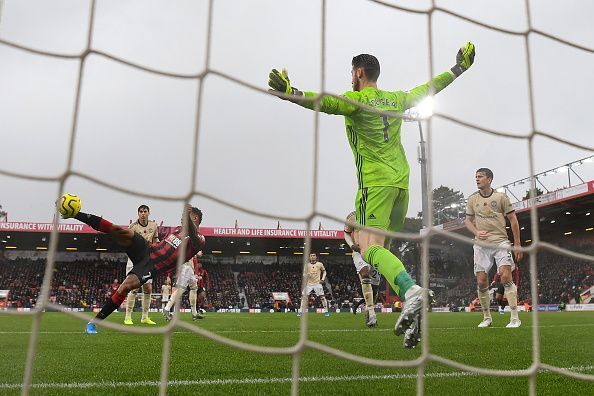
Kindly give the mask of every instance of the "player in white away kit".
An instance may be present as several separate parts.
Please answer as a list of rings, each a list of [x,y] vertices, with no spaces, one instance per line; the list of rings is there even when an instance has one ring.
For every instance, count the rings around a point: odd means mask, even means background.
[[[517,288],[512,279],[512,272],[515,268],[515,262],[520,262],[524,256],[520,249],[520,230],[516,214],[506,194],[495,191],[491,186],[493,174],[489,168],[481,168],[476,171],[475,178],[478,190],[468,198],[466,213],[466,227],[475,235],[475,239],[494,244],[499,246],[491,248],[474,245],[474,270],[477,281],[478,296],[483,312],[484,317],[478,327],[488,327],[492,325],[489,292],[488,273],[495,261],[511,311],[511,319],[506,328],[517,328],[522,324],[518,317],[517,302]],[[509,219],[514,239],[513,254],[511,245],[508,239],[506,228],[506,217]]]
[[[168,302],[172,292],[171,279],[169,276],[167,276],[165,282],[162,286],[161,291],[162,309],[165,308],[165,307]]]
[[[189,286],[190,289],[190,295],[191,311],[193,320],[201,319],[204,317],[197,310],[197,292],[198,286],[195,274],[195,267],[198,263],[197,258],[202,256],[202,251],[200,251],[195,256],[183,264],[178,279],[174,282],[173,291],[169,300],[162,312],[166,320],[171,321],[173,314],[173,307],[177,302],[177,301]],[[202,245],[204,245],[204,236],[198,233],[198,237],[202,240]]]
[[[142,236],[148,243],[158,242],[158,230],[157,225],[155,222],[148,219],[150,212],[148,205],[140,205],[138,209],[138,220],[128,227]],[[152,325],[157,324],[149,318],[148,313],[151,301],[152,285],[153,280],[149,279],[143,286],[142,310],[141,323]],[[132,316],[138,289],[128,293],[126,304],[126,312],[124,324],[129,325],[133,325]],[[132,270],[133,264],[129,257],[128,259],[126,269],[126,276]]]
[[[322,263],[318,261],[316,253],[311,253],[309,256],[309,261],[304,276],[307,276],[307,284],[305,289],[303,292],[301,302],[301,310],[298,314],[299,317],[303,311],[308,309],[309,301],[309,296],[312,291],[320,298],[325,310],[325,316],[329,316],[328,305],[324,292],[322,284],[324,283],[326,276],[325,268]]]
[[[358,243],[358,231],[351,224],[346,223],[344,227],[344,238],[352,251],[352,257],[356,271],[360,278],[362,293],[365,301],[366,309],[366,324],[369,328],[377,326],[377,319],[374,307],[374,286],[379,287],[381,276],[377,270],[372,266],[365,262],[361,254],[360,247]],[[356,223],[356,214],[353,210],[347,217],[347,221],[351,223]],[[353,308],[355,314],[356,307]]]

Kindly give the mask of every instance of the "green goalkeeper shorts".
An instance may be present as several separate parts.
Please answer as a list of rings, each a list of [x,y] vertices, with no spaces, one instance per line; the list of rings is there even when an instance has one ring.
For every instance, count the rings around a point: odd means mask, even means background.
[[[408,190],[394,187],[388,187],[379,186],[360,189],[358,190],[355,204],[357,223],[365,226],[383,230],[397,232],[402,229],[408,209]]]

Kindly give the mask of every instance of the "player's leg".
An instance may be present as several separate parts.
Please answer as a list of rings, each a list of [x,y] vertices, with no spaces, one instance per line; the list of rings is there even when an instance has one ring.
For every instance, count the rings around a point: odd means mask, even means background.
[[[95,323],[106,318],[123,303],[130,291],[139,287],[140,287],[141,283],[138,276],[131,272],[122,283],[116,292],[114,292],[109,300],[103,306],[97,315],[86,325],[86,332],[89,334],[97,334]]]
[[[490,302],[488,278],[488,274],[492,266],[493,258],[493,249],[482,247],[474,244],[473,251],[474,271],[477,282],[477,292],[483,314],[483,320],[479,323],[478,327],[482,328],[492,326],[492,319],[490,309]]]
[[[316,295],[318,296],[323,307],[325,316],[329,316],[328,303],[324,293],[323,286],[320,284],[314,286],[314,290]]]
[[[169,300],[169,296],[164,294],[162,294],[161,301],[161,310],[163,310],[167,304]]]
[[[197,299],[198,291],[197,282],[194,273],[193,269],[191,267],[185,266],[187,268],[183,269],[188,272],[187,275],[191,277],[188,282],[190,287],[189,298],[191,310],[191,313],[193,320],[202,319],[202,318],[197,309]]]
[[[352,310],[353,314],[356,314],[357,309],[362,305],[365,305],[365,300],[364,298],[360,298],[358,301],[354,301],[353,299],[352,306]]]
[[[378,272],[374,268],[365,263],[365,266],[360,269],[359,273],[362,291],[366,307],[366,312],[365,316],[366,320],[366,325],[369,327],[373,327],[377,326],[377,319],[376,314],[374,308],[372,280],[370,276],[370,271]]]
[[[507,301],[504,296],[504,288],[503,284],[499,284],[496,291],[495,297],[497,304],[499,308],[499,314],[504,314],[504,309],[507,304]]]
[[[357,208],[357,222],[367,227],[383,230],[399,231],[403,225],[408,206],[408,194],[406,190],[387,187],[372,187],[358,191],[356,204]],[[406,300],[406,295],[412,287],[410,296],[420,289],[406,271],[404,265],[397,257],[384,247],[386,238],[367,229],[360,229],[359,234],[359,240],[364,260],[375,267],[387,280],[395,292],[400,296],[402,300]]]
[[[483,313],[483,319],[478,326],[479,328],[488,327],[492,325],[492,318],[490,310],[490,301],[488,285],[488,276],[486,272],[480,271],[475,274],[477,282],[477,290],[478,298],[481,304],[481,308]]]
[[[301,316],[301,314],[307,310],[308,310],[309,306],[309,296],[310,294],[313,290],[313,286],[306,285],[306,286],[302,294],[301,302],[300,307],[300,311],[299,311],[297,316]]]
[[[364,261],[362,255],[358,252],[353,252],[352,258],[356,269],[360,279],[362,292],[366,307],[366,325],[372,327],[377,325],[377,320],[373,306],[373,289],[371,284],[370,273],[371,268],[376,272],[378,271]],[[355,241],[358,241],[358,231],[355,231]]]
[[[126,302],[126,310],[124,324],[129,325],[133,325],[132,317],[132,313],[134,308],[136,298],[137,290],[135,289],[130,291],[127,297]],[[133,262],[128,258],[126,268],[126,276],[129,274],[133,267]]]
[[[109,234],[114,238],[117,244],[123,247],[128,247],[133,243],[134,231],[130,229],[120,227],[96,215],[79,212],[74,218],[90,226],[97,231]]]
[[[182,292],[178,286],[177,281],[172,288],[172,292],[169,298],[169,300],[165,306],[162,311],[164,317],[166,321],[170,321],[172,319],[173,313],[173,308],[174,304],[178,301],[176,300],[181,297]]]
[[[197,287],[197,284],[195,284],[195,287],[190,290],[189,298],[191,306],[192,312],[192,316],[193,320],[203,319],[204,317],[199,309],[201,306],[204,299],[205,293],[203,289]]]
[[[496,250],[495,258],[498,270],[501,278],[501,282],[504,286],[504,294],[508,302],[511,312],[511,318],[509,324],[505,327],[512,328],[520,327],[521,323],[518,315],[517,298],[517,288],[512,278],[512,272],[514,265],[509,242],[504,242],[501,248]]]
[[[143,286],[142,308],[142,312],[141,323],[144,324],[155,325],[156,323],[150,319],[148,315],[150,307],[151,302],[152,288],[152,279],[148,280]]]
[[[204,317],[205,306],[206,302],[206,293],[205,289],[201,288],[198,289],[197,302],[198,312]]]
[[[396,323],[394,330],[396,335],[405,334],[404,343],[404,348],[414,348],[420,339],[420,317],[424,295],[423,291],[412,279],[406,271],[402,262],[385,247],[385,237],[364,229],[359,231],[359,243],[363,252],[363,257],[366,262],[374,266],[386,279],[393,289],[405,303]],[[403,189],[388,187],[374,187],[366,189],[359,190],[356,203],[357,211],[357,222],[365,226],[382,230],[401,231],[408,208],[408,191]],[[410,327],[414,327],[414,331],[406,332]]]

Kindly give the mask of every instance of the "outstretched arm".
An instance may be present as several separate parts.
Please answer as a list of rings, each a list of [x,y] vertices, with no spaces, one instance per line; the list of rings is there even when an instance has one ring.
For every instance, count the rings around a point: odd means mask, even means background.
[[[426,97],[438,93],[450,84],[473,64],[475,55],[475,47],[471,42],[467,42],[465,46],[459,49],[456,58],[456,64],[448,71],[437,76],[430,81],[409,91],[406,95],[405,102],[405,109],[413,107]],[[430,90],[433,85],[433,92]]]
[[[288,100],[301,106],[310,109],[315,109],[315,102],[312,100],[303,100],[308,98],[312,98],[318,94],[314,92],[304,92],[292,86],[291,85],[287,70],[283,68],[281,73],[276,68],[270,72],[268,84],[270,88],[270,91],[287,95],[289,97],[281,97],[281,99]],[[323,96],[320,101],[320,111],[328,114],[343,115],[349,115],[358,110],[357,106],[342,99],[344,98],[356,101],[359,93],[353,92],[348,92],[340,98],[329,96]]]

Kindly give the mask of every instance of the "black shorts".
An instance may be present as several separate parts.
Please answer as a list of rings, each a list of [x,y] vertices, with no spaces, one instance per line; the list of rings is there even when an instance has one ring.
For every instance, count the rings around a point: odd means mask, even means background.
[[[153,278],[154,274],[153,265],[150,259],[150,250],[147,241],[139,234],[135,232],[131,245],[125,249],[126,253],[134,265],[129,274],[135,274],[140,281],[141,285],[147,282],[148,280]]]
[[[496,291],[496,293],[502,295],[503,297],[504,293],[504,287],[502,283],[501,285],[499,285]]]

